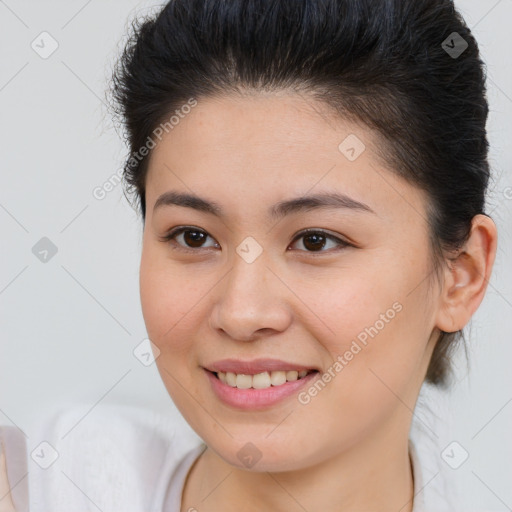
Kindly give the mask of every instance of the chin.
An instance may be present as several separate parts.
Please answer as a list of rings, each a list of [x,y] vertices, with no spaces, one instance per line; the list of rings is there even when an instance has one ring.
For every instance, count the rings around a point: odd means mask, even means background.
[[[316,464],[329,457],[327,453],[323,453],[322,447],[309,446],[309,450],[305,452],[303,442],[283,444],[282,441],[265,439],[268,434],[268,428],[265,433],[251,441],[249,436],[244,436],[244,440],[230,439],[223,443],[215,442],[209,443],[207,439],[205,441],[209,448],[227,464],[236,468],[254,472],[284,472],[304,469]]]

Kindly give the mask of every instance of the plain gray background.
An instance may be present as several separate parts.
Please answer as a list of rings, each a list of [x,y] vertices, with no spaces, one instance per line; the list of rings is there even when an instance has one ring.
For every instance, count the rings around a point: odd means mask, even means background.
[[[138,268],[141,245],[141,224],[118,185],[100,201],[92,193],[122,167],[126,149],[113,127],[103,102],[111,66],[132,16],[153,11],[162,2],[138,2],[134,0],[80,0],[54,1],[0,0],[0,131],[1,150],[0,222],[1,230],[0,301],[0,424],[19,426],[28,436],[41,415],[57,404],[84,404],[84,414],[98,403],[124,403],[153,408],[181,419],[161,382],[155,365],[144,366],[132,352],[147,337],[139,303]],[[432,392],[432,404],[443,403],[449,413],[436,428],[441,447],[455,440],[469,452],[469,459],[455,472],[464,489],[464,511],[503,511],[512,509],[511,467],[512,383],[511,373],[512,307],[512,148],[512,70],[510,53],[512,46],[512,0],[464,0],[455,2],[476,37],[488,70],[488,95],[491,111],[488,127],[493,175],[487,209],[499,227],[498,255],[485,300],[466,329],[469,338],[471,367],[468,372],[461,349],[457,361],[457,383],[449,393]],[[45,59],[30,46],[42,32],[48,32],[59,48]],[[32,251],[43,236],[51,240],[58,252],[44,264]],[[46,51],[51,49],[51,39],[44,35]]]

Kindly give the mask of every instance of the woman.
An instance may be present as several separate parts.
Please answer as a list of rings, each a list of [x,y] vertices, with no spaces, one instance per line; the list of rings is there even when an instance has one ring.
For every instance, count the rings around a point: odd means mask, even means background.
[[[484,296],[496,253],[496,226],[483,210],[488,179],[485,80],[477,43],[450,0],[305,0],[296,3],[283,0],[172,0],[156,16],[141,23],[132,34],[113,76],[113,95],[131,147],[124,170],[129,192],[135,192],[144,227],[140,277],[142,311],[161,377],[174,403],[204,443],[167,468],[168,486],[151,498],[166,511],[270,510],[381,511],[457,510],[453,502],[424,503],[421,471],[409,433],[413,413],[422,384],[449,385],[450,354]]]

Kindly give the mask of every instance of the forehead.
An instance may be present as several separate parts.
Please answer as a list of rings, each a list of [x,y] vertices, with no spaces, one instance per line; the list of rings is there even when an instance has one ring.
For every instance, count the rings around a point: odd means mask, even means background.
[[[390,201],[399,208],[421,200],[422,194],[387,169],[378,155],[380,139],[375,132],[364,126],[334,116],[322,105],[312,99],[293,94],[258,94],[245,97],[233,96],[201,99],[172,129],[165,133],[152,151],[147,180],[146,195],[148,210],[152,208],[160,195],[169,189],[190,192],[205,197],[217,197],[219,201],[240,202],[241,207],[261,208],[262,203],[274,204],[281,199],[317,192],[333,191],[349,195],[354,199],[370,205],[372,209],[384,211],[391,206]]]
[[[286,148],[294,149],[295,155],[306,154],[310,148],[339,156],[338,144],[349,134],[355,135],[370,149],[380,142],[378,134],[362,124],[355,124],[339,117],[326,105],[310,97],[286,92],[276,92],[203,98],[198,101],[197,105],[181,116],[176,125],[164,133],[162,143],[158,144],[155,152],[165,151],[164,147],[180,146],[182,153],[193,149],[202,152],[208,150],[228,150],[235,154],[255,154],[263,158],[265,149],[268,157],[285,156],[289,158],[294,157],[290,152],[274,154],[274,150],[280,151]]]

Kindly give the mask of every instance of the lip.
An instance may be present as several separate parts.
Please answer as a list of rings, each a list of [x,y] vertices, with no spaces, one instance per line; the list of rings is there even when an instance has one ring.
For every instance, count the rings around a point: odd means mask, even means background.
[[[320,374],[317,370],[296,381],[290,381],[278,386],[271,386],[265,389],[239,389],[228,385],[224,383],[211,371],[204,369],[206,375],[210,382],[211,388],[218,399],[227,405],[240,410],[261,410],[268,409],[287,398],[298,393],[300,389],[308,385]]]
[[[263,358],[246,361],[235,359],[226,359],[215,362],[203,368],[211,372],[230,372],[240,374],[253,375],[267,371],[291,371],[295,370],[299,371],[304,370],[320,370],[317,368],[277,359]]]

